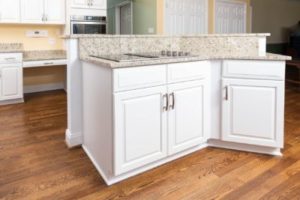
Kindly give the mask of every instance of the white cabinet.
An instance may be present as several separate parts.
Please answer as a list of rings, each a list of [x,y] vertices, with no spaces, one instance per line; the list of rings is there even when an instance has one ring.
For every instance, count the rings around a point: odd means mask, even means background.
[[[24,23],[42,23],[44,20],[44,0],[22,0],[21,3],[21,21]]]
[[[21,3],[21,20],[23,23],[42,24],[65,24],[65,1],[63,0],[22,0]]]
[[[19,64],[9,64],[5,65],[0,65],[0,87],[1,85],[0,92],[0,100],[7,100],[23,98],[23,81],[22,83],[23,78],[22,67],[21,68]]]
[[[114,95],[115,109],[114,108],[115,120],[115,176],[145,165],[163,158],[167,156],[167,139],[166,112],[163,112],[163,106],[165,106],[163,100],[166,93],[166,89],[166,86],[157,87],[120,93]]]
[[[93,9],[106,9],[107,5],[106,7],[106,3],[107,1],[105,0],[72,0],[72,5],[70,6],[74,8]]]
[[[224,93],[222,103],[222,139],[225,141],[262,146],[279,148],[283,147],[284,107],[284,81],[274,81],[238,79],[224,79],[222,84]]]
[[[45,23],[50,24],[65,24],[65,4],[64,0],[44,0],[44,7]]]
[[[20,0],[0,0],[0,23],[16,23],[20,22]]]
[[[209,87],[206,80],[202,80],[200,81],[194,81],[185,83],[173,84],[168,86],[169,100],[169,112],[168,119],[169,143],[168,148],[169,154],[174,154],[192,147],[206,142],[209,132],[208,133],[209,121],[208,113],[209,105],[209,95],[208,91]]]

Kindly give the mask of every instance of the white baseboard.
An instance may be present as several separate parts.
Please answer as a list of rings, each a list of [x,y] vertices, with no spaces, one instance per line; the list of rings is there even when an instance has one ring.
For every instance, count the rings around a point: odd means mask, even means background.
[[[24,103],[24,99],[22,98],[18,99],[8,100],[0,101],[0,105],[8,105],[13,104]]]
[[[65,133],[65,141],[68,147],[68,148],[72,148],[78,146],[80,146],[83,142],[83,137],[81,133],[71,133],[69,129],[67,129]]]
[[[222,148],[236,150],[242,151],[251,152],[257,153],[270,155],[277,156],[282,156],[281,150],[280,148],[276,148],[259,146],[243,144],[241,144],[230,142],[226,142],[212,139],[208,141],[208,145],[212,147]]]
[[[64,82],[58,82],[60,83],[43,84],[36,85],[24,86],[24,93],[31,93],[40,92],[56,90],[63,89],[66,91],[66,87]]]
[[[170,156],[158,161],[144,166],[131,171],[118,176],[109,175],[105,174],[99,163],[95,160],[93,155],[90,152],[87,147],[83,144],[82,147],[85,152],[90,159],[97,170],[107,185],[111,185],[126,179],[133,176],[140,174],[144,172],[152,169],[159,166],[187,155],[205,148],[208,146],[205,142],[204,144],[197,146],[177,154]]]

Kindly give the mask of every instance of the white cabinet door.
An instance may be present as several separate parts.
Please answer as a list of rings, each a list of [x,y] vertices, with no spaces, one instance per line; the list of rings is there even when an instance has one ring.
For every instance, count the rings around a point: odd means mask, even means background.
[[[20,0],[0,0],[0,22],[9,23],[15,23],[20,22]]]
[[[65,24],[65,1],[63,0],[44,0],[44,11],[46,20],[45,23],[52,24]]]
[[[23,86],[22,77],[22,69],[20,66],[16,66],[10,65],[11,66],[0,67],[0,72],[1,92],[1,100],[5,100],[22,98],[23,94],[22,84]]]
[[[24,23],[43,23],[44,7],[44,0],[21,0],[21,21]]]
[[[224,91],[222,103],[222,139],[225,141],[248,144],[280,148],[283,147],[284,97],[284,81],[245,80],[236,79],[223,79],[223,91]]]
[[[166,93],[166,89],[165,85],[160,87],[157,87],[114,94],[114,111],[115,123],[114,128],[115,132],[114,139],[114,149],[115,147],[114,156],[115,161],[114,164],[114,172],[116,176],[134,169],[145,166],[150,163],[163,158],[167,156],[167,146],[166,139],[167,141],[166,112],[162,110],[166,103],[166,99],[164,95]]]
[[[72,0],[72,4],[71,7],[76,8],[88,8],[88,5],[90,0]]]
[[[107,5],[106,7],[106,0],[90,0],[91,6],[90,4],[91,8],[98,9],[106,9]]]
[[[184,83],[170,85],[168,86],[169,100],[168,130],[169,136],[169,143],[168,154],[174,154],[187,149],[206,142],[208,137],[209,131],[209,126],[210,121],[209,112],[209,96],[208,85],[206,80],[202,80],[200,81],[196,81]]]

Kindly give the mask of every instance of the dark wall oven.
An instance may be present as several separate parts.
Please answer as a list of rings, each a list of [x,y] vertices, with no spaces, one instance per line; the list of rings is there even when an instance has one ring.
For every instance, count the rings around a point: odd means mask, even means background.
[[[107,24],[106,17],[92,16],[71,16],[71,34],[106,34],[107,28]]]

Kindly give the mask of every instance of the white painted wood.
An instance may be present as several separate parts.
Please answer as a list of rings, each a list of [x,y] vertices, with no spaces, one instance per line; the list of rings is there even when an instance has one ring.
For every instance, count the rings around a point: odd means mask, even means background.
[[[283,147],[283,138],[284,132],[283,128],[284,116],[284,81],[268,81],[232,79],[223,79],[223,84],[224,94],[222,102],[222,139],[225,141],[262,146],[281,148]],[[226,100],[226,87],[228,92],[227,91],[228,100]]]
[[[82,67],[83,83],[83,131],[84,135],[83,139],[83,143],[87,148],[92,155],[96,162],[100,164],[102,169],[105,174],[109,175],[113,173],[113,157],[114,159],[113,150],[113,140],[114,136],[113,131],[113,122],[114,124],[113,114],[112,73],[111,69],[103,67],[93,64],[84,62]],[[72,135],[71,138],[74,139],[74,135],[80,137],[80,132],[76,135],[76,132],[72,131]]]
[[[167,123],[166,112],[163,112],[164,100],[163,96],[167,91],[165,86],[151,88],[120,93],[114,95],[114,114],[115,118],[114,131],[115,129],[114,138],[114,174],[118,175],[135,169],[163,158],[167,157]]]
[[[79,59],[79,55],[78,40],[76,39],[69,39],[66,41],[67,51],[67,92],[67,115],[68,117],[66,135],[66,143],[76,146],[81,145],[83,141],[78,140],[79,136],[83,134],[83,97],[82,89],[83,91],[82,72],[82,63]]]
[[[174,83],[188,81],[197,80],[206,78],[209,74],[210,70],[209,68],[210,66],[210,62],[206,61],[199,61],[201,62],[196,62],[180,63],[176,64],[168,65],[167,72],[168,70],[168,83]]]
[[[90,8],[95,9],[106,9],[107,7],[107,0],[89,0],[91,1],[91,5]]]
[[[19,23],[20,21],[20,0],[0,0],[0,23]]]
[[[277,156],[282,156],[281,149],[279,148],[268,147],[253,145],[237,143],[224,141],[213,139],[212,139],[208,141],[208,146],[213,147],[221,148],[226,149],[230,149],[239,151],[252,152],[262,154]]]
[[[0,64],[5,63],[21,63],[23,58],[22,53],[1,53],[0,56]]]
[[[215,3],[215,32],[218,33],[246,33],[247,31],[247,6],[246,2],[231,0],[216,0]]]
[[[58,66],[63,66],[67,65],[67,59],[60,59],[56,60],[49,60],[33,61],[27,61],[23,62],[23,68],[32,68],[41,67]]]
[[[259,44],[258,45],[259,52],[259,56],[266,56],[267,50],[267,39],[266,37],[262,37],[258,39]]]
[[[74,8],[88,8],[88,1],[90,0],[72,0],[72,2],[71,6]]]
[[[223,77],[244,78],[261,79],[280,80],[284,80],[285,78],[285,62],[283,61],[250,61],[232,60],[228,60],[223,62]]]
[[[169,155],[177,153],[195,146],[206,142],[210,134],[209,131],[210,122],[209,113],[209,83],[205,80],[200,81],[194,81],[183,83],[176,84],[172,84],[168,86],[169,99],[170,105],[168,115],[168,151]],[[174,92],[174,96],[170,95]],[[172,108],[174,105],[174,109]]]
[[[4,65],[0,65],[0,74],[1,90],[0,99],[2,100],[6,100],[23,98],[23,76],[21,64],[2,64]]]
[[[141,67],[129,68],[117,69],[113,70],[114,82],[114,90],[115,92],[119,91],[123,91],[141,88],[163,85],[166,83],[166,65],[158,65],[156,66],[151,66]]]
[[[21,0],[21,22],[24,23],[30,23],[34,24],[39,23],[37,24],[43,23],[44,11],[44,0]]]
[[[48,24],[65,24],[65,0],[44,0],[44,11],[46,19],[45,23]]]
[[[165,33],[170,35],[199,34],[208,33],[208,0],[184,0],[186,1],[178,0],[165,0],[165,14],[164,18],[165,24]]]

